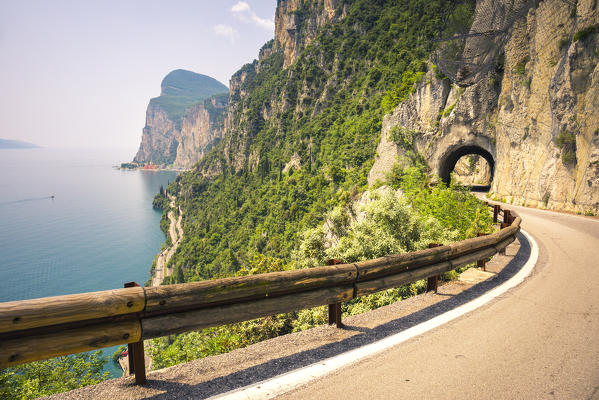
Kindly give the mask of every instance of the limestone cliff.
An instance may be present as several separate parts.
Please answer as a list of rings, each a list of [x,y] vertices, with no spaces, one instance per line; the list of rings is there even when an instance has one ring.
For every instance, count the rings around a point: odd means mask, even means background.
[[[304,87],[299,92],[293,87],[285,88],[281,97],[279,93],[265,93],[266,97],[260,106],[250,104],[249,95],[264,82],[257,82],[256,77],[261,71],[268,70],[272,73],[289,68],[301,53],[315,38],[320,28],[343,18],[347,14],[348,5],[341,0],[317,0],[313,1],[297,0],[278,0],[275,15],[275,38],[264,45],[260,51],[258,59],[244,66],[232,76],[229,85],[229,105],[225,122],[226,135],[222,153],[224,162],[230,164],[236,172],[244,169],[253,170],[258,166],[259,156],[249,148],[255,135],[273,115],[282,113],[294,107],[296,112],[302,112],[301,98],[322,97],[324,102],[327,98],[327,89],[316,90],[316,85],[312,88]],[[213,160],[202,168],[203,175],[214,176],[222,172],[222,160]],[[287,70],[287,74],[290,81],[296,72]],[[313,60],[321,68],[323,60]],[[334,86],[336,82],[329,83]]]
[[[293,63],[301,51],[314,39],[319,28],[328,23],[333,22],[345,16],[347,9],[347,4],[339,0],[318,0],[314,1],[296,0],[278,0],[275,17],[275,43],[277,48],[283,50],[284,56],[284,68]]]
[[[491,171],[488,163],[480,156],[475,154],[460,158],[456,164],[451,177],[452,182],[456,182],[462,185],[489,185],[491,181]]]
[[[198,162],[210,149],[220,141],[223,136],[224,130],[224,120],[227,103],[227,96],[214,96],[203,103],[189,109],[182,120],[179,134],[175,139],[178,143],[175,159],[172,165],[176,168],[188,169]]]
[[[169,161],[175,158],[178,143],[174,140],[178,134],[178,129],[173,121],[168,116],[166,112],[157,104],[150,102],[146,114],[146,123],[143,129],[140,147],[133,161],[140,164],[150,162],[157,164],[169,164]]]
[[[188,71],[177,70],[168,74],[164,79],[161,86],[161,96],[151,100],[146,113],[146,124],[143,130],[141,144],[133,162],[140,164],[151,163],[185,169],[190,168],[208,151],[219,141],[223,134],[224,124],[224,117],[227,104],[226,86],[209,77]]]
[[[460,157],[467,154],[479,154],[488,160],[493,173],[492,191],[495,197],[514,203],[580,212],[599,212],[599,54],[599,7],[594,0],[579,0],[576,4],[559,0],[544,0],[532,7],[511,29],[504,48],[504,58],[499,59],[495,70],[470,86],[460,88],[431,69],[420,83],[416,92],[384,119],[377,159],[369,175],[370,184],[383,179],[390,166],[403,151],[389,139],[389,133],[396,124],[418,131],[413,144],[427,160],[433,172],[446,180]],[[486,17],[475,12],[475,19]]]

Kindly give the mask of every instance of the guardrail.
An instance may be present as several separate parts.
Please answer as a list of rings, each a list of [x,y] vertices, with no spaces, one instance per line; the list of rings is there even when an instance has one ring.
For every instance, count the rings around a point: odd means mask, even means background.
[[[339,265],[335,259],[330,266],[155,287],[143,288],[132,282],[121,289],[0,303],[0,369],[28,362],[129,343],[129,358],[130,372],[135,374],[137,384],[145,383],[143,340],[318,306],[329,305],[329,323],[341,326],[341,302],[423,279],[428,278],[427,290],[436,290],[438,274],[475,262],[484,267],[484,260],[501,251],[515,239],[522,220],[504,209],[502,229],[494,233],[446,245],[431,245],[429,249]],[[494,209],[494,222],[498,221],[501,209],[496,205]]]

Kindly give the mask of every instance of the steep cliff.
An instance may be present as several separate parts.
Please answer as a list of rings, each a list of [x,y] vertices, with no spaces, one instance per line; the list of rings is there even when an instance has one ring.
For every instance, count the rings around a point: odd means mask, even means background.
[[[310,44],[315,38],[319,28],[328,23],[334,22],[346,15],[349,6],[342,1],[338,0],[318,0],[314,1],[296,0],[278,0],[275,16],[275,44],[277,48],[282,50],[284,55],[284,61],[283,66],[287,67],[293,63],[304,48]]]
[[[141,144],[133,162],[142,164],[151,162],[155,164],[167,165],[186,169],[192,167],[222,136],[224,125],[224,118],[227,102],[226,87],[219,82],[207,76],[183,70],[174,70],[163,79],[161,86],[161,96],[151,99],[146,114],[146,124],[143,130]]]
[[[599,12],[595,0],[579,0],[576,4],[559,0],[545,0],[538,3],[514,24],[507,37],[503,56],[498,57],[495,69],[487,73],[484,78],[468,86],[459,87],[431,69],[421,81],[416,92],[385,117],[377,159],[369,176],[369,183],[382,180],[397,156],[406,152],[390,140],[390,133],[396,125],[415,131],[412,144],[424,156],[434,173],[446,179],[460,157],[467,154],[478,154],[487,159],[493,172],[492,192],[494,196],[514,203],[581,212],[599,212],[599,54]],[[489,16],[479,12],[482,1],[477,4],[474,23]]]

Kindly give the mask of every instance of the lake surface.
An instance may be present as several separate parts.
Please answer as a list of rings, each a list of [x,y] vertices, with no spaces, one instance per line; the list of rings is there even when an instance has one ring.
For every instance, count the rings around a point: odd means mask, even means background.
[[[121,151],[60,150],[43,149],[5,149],[0,151],[0,302],[119,288],[126,282],[135,281],[142,285],[150,278],[149,272],[154,257],[159,251],[165,236],[159,228],[161,212],[153,209],[151,202],[160,187],[175,179],[176,171],[121,171],[111,167],[132,158],[132,154]],[[114,377],[121,375],[109,362],[108,367]],[[112,354],[112,348],[103,352],[108,355]]]

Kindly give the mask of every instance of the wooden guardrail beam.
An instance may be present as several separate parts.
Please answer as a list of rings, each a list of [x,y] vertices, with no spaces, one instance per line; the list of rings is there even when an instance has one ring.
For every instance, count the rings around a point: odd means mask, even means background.
[[[217,304],[226,304],[231,301],[252,300],[305,291],[311,289],[350,284],[355,281],[357,274],[356,268],[352,265],[343,264],[338,265],[269,273],[256,275],[178,284],[145,288],[147,298],[146,313],[153,313],[192,307],[205,307]]]
[[[138,287],[68,295],[0,303],[0,333],[33,328],[59,324],[76,321],[96,319],[106,317],[127,314],[142,311],[145,306],[145,297],[143,288]]]
[[[6,340],[0,340],[0,369],[28,362],[103,348],[141,340],[141,325],[139,319],[119,322],[107,322],[80,328],[72,328],[57,332],[14,338]]]
[[[420,267],[432,264],[445,260],[449,257],[451,249],[449,246],[441,246],[407,253],[391,255],[370,260],[361,261],[354,264],[358,272],[358,276],[357,281],[363,281],[372,279],[377,277],[396,274],[407,270],[420,268]]]
[[[353,285],[345,285],[337,287],[332,287],[285,295],[277,297],[255,300],[239,303],[212,307],[142,319],[142,336],[144,340],[188,331],[195,330],[272,315],[289,312],[312,307],[351,300],[354,293]]]

